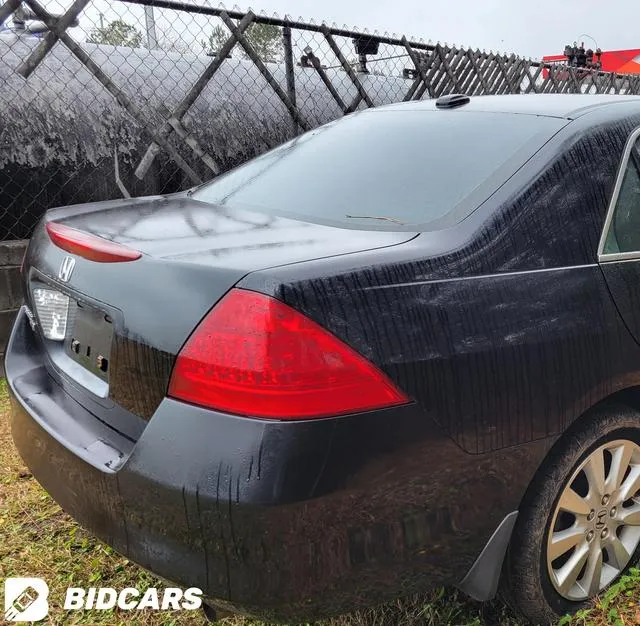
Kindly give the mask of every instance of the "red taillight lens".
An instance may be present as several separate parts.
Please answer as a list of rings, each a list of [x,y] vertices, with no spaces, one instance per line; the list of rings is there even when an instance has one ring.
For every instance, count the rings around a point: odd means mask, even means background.
[[[92,261],[104,263],[110,263],[134,261],[143,256],[140,252],[119,244],[114,243],[101,238],[55,222],[50,222],[45,225],[47,233],[54,244],[64,250],[73,254]]]
[[[377,368],[319,325],[283,303],[265,295],[233,288],[199,325],[178,355],[169,386],[168,395],[179,400],[233,414],[282,420],[316,418],[360,412],[408,403],[409,399]]]

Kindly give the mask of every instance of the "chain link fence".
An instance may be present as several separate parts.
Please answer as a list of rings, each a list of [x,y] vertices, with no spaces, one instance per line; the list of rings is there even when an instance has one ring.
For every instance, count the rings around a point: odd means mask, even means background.
[[[435,97],[455,92],[471,95],[515,93],[640,93],[640,77],[608,74],[595,70],[543,64],[511,55],[455,47],[265,15],[228,10],[207,4],[188,4],[171,0],[75,0],[71,2],[37,0],[8,0],[0,6],[0,240],[27,238],[44,211],[50,207],[107,199],[175,192],[199,184],[294,136],[359,109],[391,103]]]

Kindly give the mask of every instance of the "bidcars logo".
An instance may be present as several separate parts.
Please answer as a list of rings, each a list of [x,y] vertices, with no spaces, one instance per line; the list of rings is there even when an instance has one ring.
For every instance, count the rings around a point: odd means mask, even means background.
[[[4,585],[4,615],[6,620],[10,622],[33,622],[41,620],[47,617],[49,610],[48,599],[49,589],[47,583],[39,578],[6,578]]]
[[[116,608],[123,610],[141,610],[145,609],[160,610],[194,610],[200,608],[202,604],[202,591],[197,588],[191,588],[184,590],[177,588],[167,588],[160,590],[156,588],[148,588],[144,593],[134,588],[126,588],[119,591],[112,588],[96,588],[92,587],[87,589],[83,588],[67,588],[64,605],[64,610],[76,610],[87,609],[108,610]]]
[[[195,588],[184,589],[176,588],[167,588],[159,589],[151,587],[142,592],[135,588],[127,588],[119,590],[112,588],[81,588],[71,587],[66,590],[63,607],[64,611],[105,610],[119,609],[124,611],[141,610],[194,610],[202,607],[202,590]],[[49,588],[46,582],[39,578],[7,578],[4,584],[4,598],[5,604],[4,617],[7,622],[35,622],[45,619],[49,612]]]

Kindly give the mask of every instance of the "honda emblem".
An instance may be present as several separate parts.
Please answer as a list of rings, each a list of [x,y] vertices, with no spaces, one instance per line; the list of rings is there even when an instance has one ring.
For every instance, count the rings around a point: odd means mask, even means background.
[[[75,264],[75,258],[68,256],[66,256],[61,264],[58,276],[59,279],[64,282],[68,282],[70,278],[74,268]]]

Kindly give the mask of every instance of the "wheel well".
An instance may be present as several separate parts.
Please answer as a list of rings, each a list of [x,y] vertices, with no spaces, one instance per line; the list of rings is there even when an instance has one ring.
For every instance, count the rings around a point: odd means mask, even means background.
[[[607,406],[623,405],[635,409],[640,413],[640,386],[633,386],[615,392],[604,398],[585,411],[571,422],[567,429],[558,437],[552,449],[563,439],[571,434],[576,429],[597,410],[601,410]]]
[[[605,403],[609,402],[618,404],[619,403],[625,404],[639,411],[640,413],[640,386],[635,386],[619,391],[604,399],[602,402]]]
[[[559,452],[567,438],[571,437],[595,412],[601,411],[608,406],[624,406],[632,408],[640,413],[640,386],[633,386],[617,391],[602,399],[573,420],[565,430],[558,436],[542,459],[535,471],[520,501],[518,509],[520,510],[526,505],[528,497],[538,488],[537,483],[545,476],[545,468]]]
[[[515,526],[518,522],[517,515],[527,504],[527,500],[537,491],[539,482],[545,478],[545,466],[553,462],[554,456],[558,454],[566,438],[571,436],[594,412],[600,411],[607,406],[619,406],[623,405],[632,408],[640,413],[640,386],[635,386],[618,391],[604,398],[581,414],[558,436],[542,459],[535,471],[519,503],[518,510],[507,516],[501,525],[508,519],[510,523],[498,540],[499,548],[497,554],[495,549],[488,550],[494,538],[492,537],[485,548],[463,580],[458,586],[466,593],[476,599],[487,600],[493,598],[498,584],[498,578],[503,576],[505,564],[509,556],[509,547]],[[487,553],[487,560],[482,558]],[[498,534],[499,527],[494,536]]]
[[[502,592],[517,603],[516,607],[529,613],[537,611],[544,616],[538,623],[549,623],[553,612],[559,616],[576,606],[572,599],[556,594],[550,569],[548,536],[555,531],[557,504],[569,481],[576,479],[578,466],[584,468],[584,461],[597,449],[608,443],[617,444],[619,439],[631,439],[640,445],[640,387],[632,386],[609,395],[596,403],[578,417],[553,441],[532,478],[519,504],[518,514],[502,566],[501,579]],[[629,564],[625,562],[620,568],[620,572]],[[602,499],[602,506],[608,504]]]

